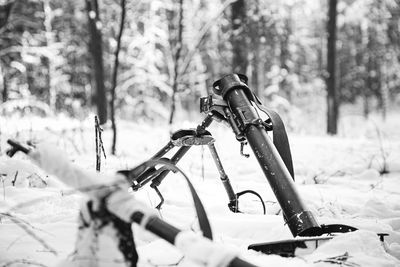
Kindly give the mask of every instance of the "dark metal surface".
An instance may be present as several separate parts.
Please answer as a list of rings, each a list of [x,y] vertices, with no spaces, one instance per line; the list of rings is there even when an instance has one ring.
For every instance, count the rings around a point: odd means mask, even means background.
[[[203,129],[203,132],[200,134],[197,133],[197,130],[193,129],[184,129],[182,130],[176,131],[171,137],[171,141],[174,145],[178,147],[185,146],[198,146],[211,144],[215,142],[215,140],[212,136],[211,133]]]
[[[155,234],[160,237],[161,237],[168,242],[172,244],[174,244],[175,238],[180,231],[179,229],[167,223],[156,217],[151,217],[144,226],[144,228]],[[136,223],[140,225],[144,216],[145,215],[141,212],[136,212],[131,216],[131,220]]]
[[[176,236],[182,231],[168,223],[157,217],[151,217],[146,223],[146,225],[144,225],[145,229],[162,238],[168,242],[174,245]],[[230,267],[257,267],[252,264],[237,257],[236,257],[227,265]],[[144,216],[142,212],[135,212],[131,217],[132,221],[138,224],[141,224]]]
[[[256,111],[252,106],[245,92],[246,88],[236,75],[229,75],[220,80],[219,89],[223,94],[224,98],[233,114],[235,122],[244,134],[254,153],[281,207],[290,229],[294,236],[302,235],[303,232],[310,228],[318,228],[319,225],[311,212],[307,208],[301,199],[296,189],[292,178],[279,154],[263,126],[256,123],[260,118]]]
[[[237,203],[237,199],[236,194],[235,194],[229,179],[224,169],[217,152],[214,144],[209,144],[208,146],[216,166],[219,172],[221,180],[228,196],[230,203]],[[237,212],[237,206],[236,208],[232,211]]]
[[[181,146],[178,151],[171,157],[170,162],[174,165],[176,165],[180,160],[187,152],[191,147],[189,146]],[[153,180],[151,184],[151,187],[155,187],[160,185],[163,180],[168,174],[171,171],[169,170],[164,170],[154,179]]]
[[[296,256],[296,251],[298,248],[303,249],[315,249],[322,244],[334,238],[333,236],[323,236],[325,237],[304,238],[296,239],[284,240],[269,242],[258,243],[249,245],[248,248],[249,249],[264,253],[265,254],[272,254],[279,255],[285,257],[292,257]]]
[[[166,144],[168,145],[166,145],[155,154],[151,159],[158,159],[162,157],[173,148],[174,148],[174,145],[171,141]]]

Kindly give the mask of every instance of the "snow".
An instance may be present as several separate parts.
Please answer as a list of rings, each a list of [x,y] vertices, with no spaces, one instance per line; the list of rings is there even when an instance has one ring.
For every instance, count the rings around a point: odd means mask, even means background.
[[[370,231],[360,230],[360,231],[351,233],[337,237],[328,242],[323,246],[319,247],[314,253],[305,258],[310,261],[315,262],[347,253],[351,256],[347,262],[354,263],[363,266],[392,266],[396,260],[391,256],[386,253],[375,233]]]
[[[256,190],[263,198],[267,207],[267,215],[263,215],[260,201],[252,197],[243,198],[241,207],[249,213],[235,214],[229,211],[227,197],[210,154],[206,148],[193,147],[182,160],[179,165],[191,179],[206,209],[212,227],[215,242],[219,245],[239,252],[241,257],[259,266],[330,266],[329,259],[347,255],[347,266],[400,266],[400,139],[399,122],[392,117],[380,128],[382,132],[380,140],[372,123],[365,125],[338,137],[322,136],[308,136],[289,133],[295,168],[297,189],[307,206],[317,217],[320,224],[339,223],[358,227],[359,231],[338,236],[322,245],[310,254],[292,258],[261,254],[247,249],[248,244],[292,238],[288,228],[284,223],[279,206],[253,155],[249,159],[239,156],[239,145],[230,129],[217,123],[208,128],[216,140],[216,146],[225,169],[236,192],[248,189]],[[0,184],[0,211],[9,213],[22,222],[18,225],[3,215],[0,225],[0,264],[5,265],[10,262],[25,260],[49,266],[68,266],[69,255],[73,252],[77,230],[77,217],[83,197],[60,182],[30,162],[26,156],[18,154],[14,158],[0,157],[0,172],[3,183]],[[90,119],[79,121],[63,117],[42,118],[34,117],[18,120],[1,120],[2,130],[0,144],[2,154],[6,148],[5,140],[9,138],[45,140],[58,146],[74,164],[86,171],[93,171],[95,167],[94,140],[94,121]],[[102,159],[102,175],[112,175],[118,170],[132,167],[149,158],[168,142],[169,134],[167,125],[138,123],[122,121],[118,125],[119,130],[117,156],[107,155],[107,159]],[[178,174],[170,174],[159,187],[166,200],[160,214],[163,219],[184,230],[198,229],[192,201],[185,180]],[[139,266],[162,266],[179,263],[178,266],[199,266],[186,259],[182,259],[182,254],[168,243],[137,226],[133,226],[139,258]],[[159,200],[155,192],[147,186],[132,194],[137,198],[154,208]],[[21,229],[21,224],[30,229],[56,251],[57,256]],[[28,177],[35,173],[47,183],[45,188],[29,187]],[[111,146],[111,129],[105,128],[103,139],[107,152]],[[104,249],[104,265],[109,266],[113,255],[112,250]],[[174,126],[173,131],[183,127],[193,128],[197,124],[190,122],[184,122]],[[388,233],[384,243],[380,242],[376,233]],[[19,174],[14,187],[11,183],[17,170]],[[380,175],[384,163],[389,173]],[[245,146],[245,152],[249,154],[250,148]]]

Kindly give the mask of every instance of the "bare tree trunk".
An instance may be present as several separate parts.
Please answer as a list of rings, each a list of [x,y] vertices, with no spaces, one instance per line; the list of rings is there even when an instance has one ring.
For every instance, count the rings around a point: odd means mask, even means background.
[[[48,71],[47,75],[48,95],[49,105],[54,111],[56,108],[56,94],[54,80],[53,78],[55,71],[53,59],[51,56],[46,59]],[[44,0],[43,4],[44,16],[45,35],[47,48],[48,47],[50,47],[54,44],[54,40],[52,30],[52,26],[51,24],[53,17],[52,11],[50,5],[50,1],[48,0]]]
[[[259,39],[257,43],[257,53],[256,55],[258,59],[257,62],[257,71],[256,69],[257,75],[257,89],[256,89],[259,96],[261,97],[265,89],[265,67],[266,57],[267,57],[265,45],[266,45],[266,38],[260,38],[263,34],[264,29],[265,25],[265,19],[262,15],[258,25],[258,37]],[[259,8],[257,8],[257,10],[260,16],[260,13]],[[259,6],[259,1],[258,4]]]
[[[384,35],[381,35],[380,37],[382,43],[380,44],[381,48],[379,51],[379,67],[378,71],[379,75],[379,103],[381,111],[382,118],[385,122],[386,119],[389,99],[389,91],[387,83],[387,66],[386,53],[387,47],[386,40],[387,36],[384,36],[388,33],[384,33]],[[384,25],[384,12],[385,14],[384,1],[380,0],[378,2],[379,11],[378,20],[379,25]]]
[[[265,84],[265,58],[266,56],[264,51],[260,50],[259,56],[260,56],[257,66],[257,91],[260,96],[262,95],[266,87]]]
[[[368,118],[370,112],[369,99],[368,95],[364,92],[363,97],[363,112],[364,118]]]
[[[252,61],[249,66],[251,74],[250,78],[249,76],[250,83],[251,81],[252,88],[256,95],[259,96],[259,86],[258,81],[259,83],[258,72],[258,68],[260,64],[260,60],[259,56],[260,48],[259,41],[257,40],[256,39],[253,47],[254,49],[252,57]]]
[[[338,95],[336,87],[335,75],[336,63],[336,22],[337,12],[336,8],[337,4],[337,0],[329,0],[328,23],[327,28],[328,32],[327,49],[327,75],[326,79],[327,91],[327,133],[333,135],[337,134],[338,110]]]
[[[318,34],[319,46],[317,50],[318,70],[319,77],[323,78],[325,70],[324,72],[325,50],[324,52],[325,44],[325,37],[323,33],[323,30],[318,28]]]
[[[5,70],[2,67],[1,61],[0,63],[0,86],[2,89],[2,99],[3,103],[7,101],[8,99],[8,88],[7,83]]]
[[[373,35],[372,29],[368,28],[367,33],[367,39],[368,37],[367,46],[367,50],[371,52],[366,54],[368,58],[367,63],[367,72],[366,83],[366,87],[363,93],[363,100],[364,106],[363,110],[364,114],[364,117],[368,118],[370,111],[370,103],[369,99],[372,94],[373,94],[374,90],[374,83],[372,75],[372,73],[374,69],[374,58],[372,55],[374,47],[372,33]]]
[[[258,75],[259,75],[258,69],[261,62],[260,63],[261,55],[261,48],[260,50],[261,44],[260,38],[261,36],[261,25],[260,21],[257,21],[254,27],[255,31],[252,32],[254,33],[250,33],[250,35],[251,40],[253,40],[251,46],[252,44],[250,55],[251,53],[251,62],[249,62],[249,67],[248,71],[252,89],[254,90],[255,94],[259,96],[259,79]],[[260,5],[259,0],[255,0],[255,5],[254,16],[260,16],[260,12],[259,7]]]
[[[281,34],[280,39],[280,68],[286,70],[286,77],[283,77],[283,78],[279,85],[280,89],[285,95],[289,102],[293,101],[292,100],[292,93],[291,89],[288,84],[287,80],[287,76],[290,72],[291,71],[289,67],[288,62],[290,60],[289,43],[289,39],[292,33],[291,17],[292,15],[291,7],[288,7],[289,11],[289,17],[284,19],[286,20],[284,21],[285,27],[285,33]]]
[[[8,20],[13,9],[15,1],[10,1],[6,4],[1,4],[0,7],[0,29],[6,26],[8,22]]]
[[[380,75],[380,103],[382,119],[385,121],[386,120],[389,98],[389,92],[387,84],[387,77],[386,79],[387,68],[386,63],[384,58],[380,63],[380,71],[379,69]]]
[[[215,69],[219,69],[214,66],[219,63],[218,62],[212,58],[212,56],[208,53],[204,54],[206,55],[202,55],[204,64],[205,64],[208,76],[207,74],[205,93],[205,94],[209,95],[208,94],[212,93],[212,85],[213,83],[216,79],[216,73]]]
[[[179,65],[181,54],[183,43],[182,44],[183,22],[183,0],[179,0],[179,16],[178,29],[178,33],[176,45],[176,51],[174,61],[174,74],[172,88],[173,89],[171,101],[171,111],[169,120],[169,124],[172,124],[173,122],[174,117],[176,108],[176,96],[178,89],[179,70],[180,66]]]
[[[363,103],[363,114],[365,118],[368,118],[369,112],[369,103],[368,99],[369,89],[367,85],[368,79],[369,67],[368,60],[367,56],[368,57],[367,53],[364,52],[368,50],[368,33],[367,33],[365,28],[362,28],[362,26],[359,26],[359,37],[360,35],[359,49],[362,50],[358,52],[356,56],[356,62],[358,67],[361,68],[360,78],[361,86],[361,95]]]
[[[7,4],[3,5],[0,6],[0,30],[7,25],[10,15],[14,6],[14,1],[12,1]],[[1,58],[0,61],[0,83],[2,90],[2,101],[5,102],[8,100],[8,87],[6,75],[6,70],[2,65]]]
[[[117,78],[119,62],[119,54],[121,46],[121,42],[124,26],[126,11],[126,0],[121,0],[120,4],[121,8],[121,16],[119,33],[117,39],[117,47],[114,54],[115,58],[114,65],[112,80],[111,97],[111,119],[113,135],[112,144],[111,155],[115,155],[116,151],[117,131],[116,123],[115,118],[115,104],[116,94]]]
[[[89,51],[92,57],[93,68],[96,88],[95,99],[96,106],[100,124],[104,124],[107,120],[107,101],[104,80],[103,50],[102,45],[101,22],[99,16],[99,9],[97,0],[86,0],[86,7],[88,15],[89,32],[90,38]]]
[[[265,45],[259,40],[255,42],[254,48],[253,65],[254,65],[252,70],[253,74],[252,73],[253,85],[253,89],[256,95],[261,96],[265,88],[265,57],[266,57],[264,49],[266,49],[262,46]]]
[[[238,0],[233,2],[231,6],[232,13],[231,17],[232,27],[232,32],[231,39],[233,56],[232,61],[232,68],[233,72],[237,73],[246,74],[247,69],[248,65],[246,37],[244,27],[246,19],[246,6],[244,0]]]

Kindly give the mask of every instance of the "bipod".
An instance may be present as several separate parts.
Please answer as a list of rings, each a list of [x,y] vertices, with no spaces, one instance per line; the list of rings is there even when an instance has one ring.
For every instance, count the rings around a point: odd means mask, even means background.
[[[163,159],[174,165],[178,163],[189,150],[193,146],[206,146],[208,147],[219,173],[221,181],[228,196],[229,201],[228,206],[231,211],[236,213],[241,212],[239,209],[239,197],[247,194],[251,194],[256,196],[260,201],[262,205],[264,215],[266,211],[264,202],[261,196],[256,192],[252,190],[245,190],[235,194],[235,192],[226,173],[222,164],[216,148],[214,144],[215,140],[210,132],[205,129],[215,120],[221,120],[221,117],[216,113],[209,113],[206,117],[196,129],[182,129],[177,131],[172,134],[169,142],[153,156],[150,160],[154,160]],[[154,189],[161,200],[155,208],[160,209],[164,202],[164,198],[158,187],[171,170],[162,167],[158,169],[156,167],[146,168],[142,168],[139,166],[134,169],[127,171],[123,171],[125,175],[128,175],[132,184],[132,188],[135,192],[151,181],[150,187]],[[172,157],[168,158],[164,156],[174,148],[179,148]]]

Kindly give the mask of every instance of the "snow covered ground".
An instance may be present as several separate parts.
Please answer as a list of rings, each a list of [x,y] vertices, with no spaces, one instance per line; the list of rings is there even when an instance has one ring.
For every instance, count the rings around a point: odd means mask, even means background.
[[[205,207],[212,226],[215,242],[238,249],[242,257],[259,266],[327,266],[336,265],[327,259],[349,253],[343,266],[400,266],[400,121],[397,113],[378,127],[370,121],[364,124],[346,125],[346,134],[338,137],[298,135],[290,134],[298,190],[310,210],[314,212],[320,223],[341,223],[356,227],[361,230],[338,237],[324,244],[311,254],[292,258],[265,255],[247,250],[249,244],[291,238],[291,233],[284,223],[279,206],[253,155],[247,159],[239,155],[239,144],[229,129],[222,125],[214,124],[209,128],[216,140],[216,146],[225,169],[235,190],[253,189],[263,196],[267,209],[267,215],[261,215],[261,204],[251,198],[244,199],[241,204],[246,213],[234,214],[227,209],[228,200],[211,157],[207,150],[200,147],[193,147],[179,164],[193,182]],[[6,138],[15,138],[21,140],[34,139],[53,143],[66,152],[71,160],[84,169],[95,169],[94,141],[94,124],[92,119],[81,122],[62,117],[44,119],[33,117],[18,120],[1,118],[1,144],[0,171],[1,176],[0,193],[0,212],[9,212],[16,218],[23,220],[21,224],[41,238],[49,247],[44,246],[25,232],[10,217],[2,216],[0,226],[0,266],[54,266],[67,259],[73,250],[77,228],[76,220],[82,198],[80,194],[68,194],[68,188],[29,162],[23,154],[10,159],[4,155]],[[150,157],[169,141],[169,133],[166,126],[119,122],[118,157],[108,156],[102,163],[102,172],[109,173],[134,166]],[[179,174],[170,174],[159,188],[167,200],[160,213],[163,219],[182,229],[197,229],[193,205],[185,182]],[[180,252],[162,240],[134,226],[135,239],[140,258],[140,266],[165,266],[177,264],[181,258]],[[152,189],[146,187],[135,193],[136,197],[154,208],[158,203],[158,197]],[[103,139],[107,152],[111,142],[111,130],[105,129]],[[195,122],[178,124],[174,129],[196,127]],[[382,245],[375,233],[389,233]],[[112,266],[107,262],[112,255],[104,252],[104,266]],[[181,261],[177,266],[194,266],[189,261]],[[48,185],[42,184],[35,176],[43,178]],[[15,187],[11,185],[18,171]],[[251,154],[248,146],[244,151]],[[389,172],[381,176],[383,170]]]

